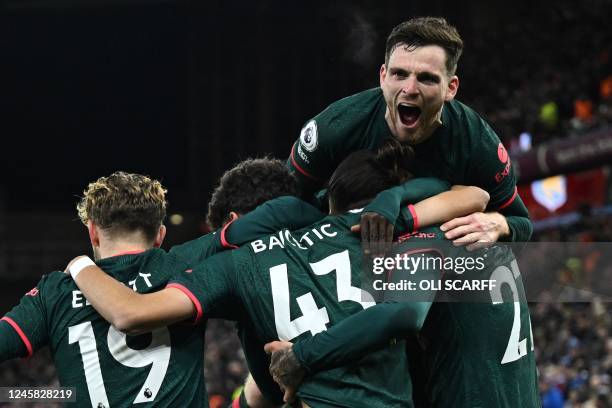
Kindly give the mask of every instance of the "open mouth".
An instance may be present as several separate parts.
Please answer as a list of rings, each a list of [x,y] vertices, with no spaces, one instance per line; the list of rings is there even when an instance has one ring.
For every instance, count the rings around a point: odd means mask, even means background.
[[[417,122],[419,118],[421,113],[421,109],[417,106],[409,105],[401,102],[398,106],[399,117],[403,125],[409,127],[413,126]]]

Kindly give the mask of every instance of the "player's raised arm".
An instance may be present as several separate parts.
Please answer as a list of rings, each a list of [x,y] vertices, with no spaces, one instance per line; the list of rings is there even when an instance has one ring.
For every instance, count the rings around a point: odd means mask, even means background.
[[[372,203],[365,207],[364,211],[377,213],[389,221],[395,223],[400,213],[402,206],[408,205],[409,215],[404,221],[408,223],[407,227],[411,231],[423,227],[439,224],[453,218],[470,214],[474,212],[484,211],[489,201],[489,194],[484,190],[475,186],[454,186],[448,191],[448,183],[434,178],[418,178],[409,181],[402,185],[381,192]]]
[[[421,201],[414,205],[414,209],[417,216],[419,226],[430,226],[439,224],[453,218],[473,213],[474,212],[484,211],[489,201],[489,194],[484,190],[475,186],[466,186],[454,185],[450,191],[444,192]]]
[[[98,267],[86,255],[74,259],[67,268],[75,282],[86,298],[103,317],[119,330],[131,334],[137,334],[145,332],[193,317],[198,311],[195,305],[186,294],[176,288],[167,288],[160,291],[148,294],[141,294],[137,293],[111,277]]]
[[[266,235],[271,234],[284,228],[291,230],[296,230],[307,226],[319,220],[325,216],[321,211],[308,203],[294,196],[282,196],[271,200],[267,201],[250,212],[234,220],[223,227],[219,234],[219,239],[222,245],[226,248],[235,248]]]
[[[411,232],[421,227],[437,224],[457,217],[484,210],[489,200],[489,194],[477,187],[468,187],[458,186],[448,193],[449,182],[434,178],[419,178],[413,179],[406,169],[410,164],[413,155],[412,148],[401,145],[393,139],[388,139],[377,152],[375,161],[384,167],[388,161],[396,161],[398,169],[398,185],[378,193],[375,199],[365,207],[360,224],[362,242],[366,253],[380,254],[384,252],[385,244],[393,241],[394,227],[402,207],[408,204],[408,210],[403,218],[402,228],[401,232]],[[351,169],[353,178],[357,180],[364,179],[359,168]],[[333,175],[329,185],[331,189],[334,180]],[[421,202],[413,206],[414,202]],[[433,197],[436,193],[441,195]]]

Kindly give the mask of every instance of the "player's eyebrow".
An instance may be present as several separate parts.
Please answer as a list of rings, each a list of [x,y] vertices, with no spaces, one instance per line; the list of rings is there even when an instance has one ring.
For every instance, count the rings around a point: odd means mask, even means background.
[[[441,80],[440,76],[436,74],[429,72],[422,72],[417,74],[417,79],[420,81],[431,81],[437,83],[439,83]]]
[[[404,76],[409,76],[409,72],[402,68],[394,67],[393,67],[389,70],[392,75],[394,74],[398,74]]]

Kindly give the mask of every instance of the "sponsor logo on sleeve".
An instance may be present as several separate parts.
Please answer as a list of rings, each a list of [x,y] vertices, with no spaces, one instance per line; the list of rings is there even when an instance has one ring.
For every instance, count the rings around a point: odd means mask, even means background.
[[[300,136],[300,144],[306,151],[310,152],[314,151],[317,147],[318,143],[318,138],[316,120],[311,120],[302,128]]]
[[[310,164],[310,162],[306,154],[302,149],[301,143],[299,146],[298,144],[298,154],[302,160],[306,163]]]
[[[413,238],[424,239],[433,239],[437,238],[437,234],[433,232],[422,232],[417,231],[405,234],[398,237],[398,242],[403,242]]]
[[[505,164],[504,169],[496,174],[495,177],[496,182],[499,183],[510,173],[511,164],[511,160],[506,149],[505,148],[502,143],[499,143],[497,152],[498,158],[502,164]]]
[[[38,295],[39,291],[35,286],[34,288],[30,290],[30,291],[26,293],[26,296],[30,296],[34,297],[34,296]]]

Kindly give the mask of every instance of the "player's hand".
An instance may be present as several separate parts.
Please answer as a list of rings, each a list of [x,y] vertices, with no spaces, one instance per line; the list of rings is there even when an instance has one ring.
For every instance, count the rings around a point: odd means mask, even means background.
[[[70,273],[69,271],[71,266],[77,261],[82,258],[89,257],[86,255],[81,255],[72,259],[68,264],[64,271],[66,274],[70,275]]]
[[[387,220],[384,216],[374,212],[366,212],[362,214],[360,224],[351,227],[351,231],[355,233],[360,232],[363,250],[366,255],[371,255],[374,257],[384,256],[393,239],[394,225]]]
[[[306,372],[296,357],[293,351],[291,342],[276,341],[265,344],[264,349],[271,357],[270,372],[275,382],[277,382],[284,393],[283,401],[289,403],[294,401],[297,390],[302,382]]]
[[[501,236],[509,235],[510,231],[505,217],[499,213],[495,212],[486,213],[478,212],[467,216],[456,218],[445,223],[440,227],[447,239],[452,240],[455,246],[467,246],[466,250],[470,251],[489,246],[498,241]]]

